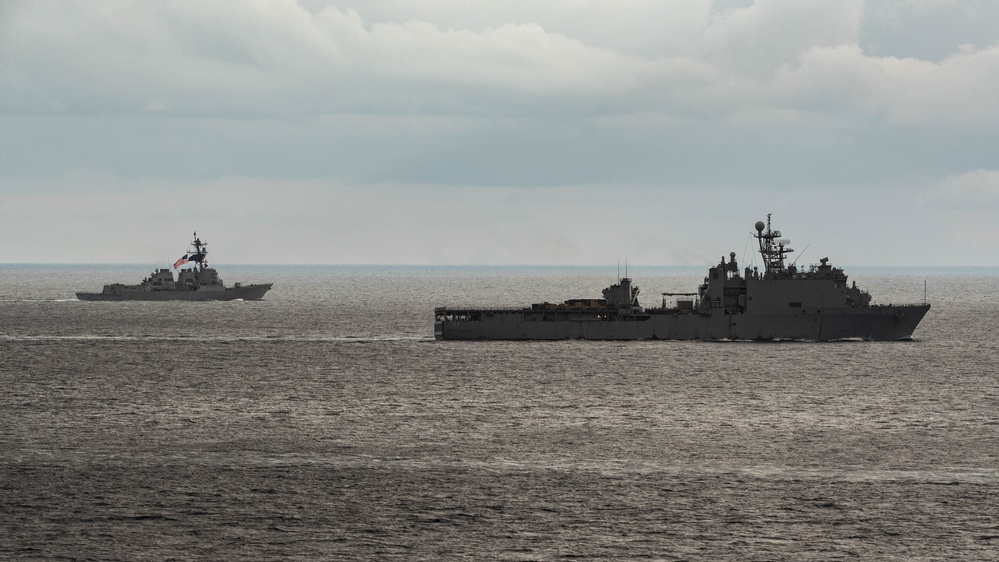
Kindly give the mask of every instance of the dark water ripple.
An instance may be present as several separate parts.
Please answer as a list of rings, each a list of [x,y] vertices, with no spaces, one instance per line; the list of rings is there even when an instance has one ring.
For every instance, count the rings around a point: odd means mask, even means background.
[[[444,343],[431,340],[430,313],[440,285],[501,300],[524,286],[519,276],[505,284],[474,270],[432,274],[402,269],[368,274],[350,288],[365,294],[368,311],[328,296],[326,276],[300,275],[295,292],[261,302],[177,306],[10,300],[0,302],[0,559],[185,560],[225,559],[500,560],[984,560],[999,559],[999,398],[994,281],[957,277],[947,282],[965,292],[943,296],[911,343],[780,344],[668,342]],[[575,277],[548,271],[550,284],[571,286]]]

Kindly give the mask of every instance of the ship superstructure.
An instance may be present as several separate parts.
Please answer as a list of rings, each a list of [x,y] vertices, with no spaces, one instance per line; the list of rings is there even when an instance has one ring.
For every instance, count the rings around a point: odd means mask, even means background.
[[[871,295],[851,284],[842,269],[830,265],[827,258],[806,269],[785,262],[793,251],[779,231],[772,229],[769,218],[755,224],[755,233],[763,263],[763,272],[756,267],[740,269],[734,252],[709,269],[703,283],[693,293],[663,293],[663,305],[658,308],[642,308],[638,303],[638,289],[627,276],[603,291],[604,299],[572,299],[560,304],[541,303],[525,308],[455,308],[444,306],[435,309],[435,338],[447,340],[548,340],[571,339],[616,340],[655,339],[680,340],[838,340],[842,339],[893,340],[910,339],[915,329],[930,307],[927,303],[899,305],[871,305]]]
[[[139,284],[131,285],[116,283],[105,285],[101,293],[79,292],[75,294],[79,300],[100,301],[145,300],[149,301],[196,300],[260,300],[271,287],[272,283],[245,285],[237,282],[233,287],[226,287],[216,270],[208,266],[207,256],[208,254],[207,243],[202,242],[195,231],[191,250],[173,264],[174,269],[179,269],[176,280],[170,268],[162,268],[155,270]],[[189,263],[191,267],[181,268]]]

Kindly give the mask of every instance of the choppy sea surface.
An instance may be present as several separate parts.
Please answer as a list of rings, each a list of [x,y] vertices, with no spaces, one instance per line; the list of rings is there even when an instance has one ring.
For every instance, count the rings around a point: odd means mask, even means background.
[[[226,282],[274,282],[264,301],[213,303],[99,303],[75,301],[74,290],[99,291],[104,282],[139,282],[151,269],[144,266],[0,265],[0,559],[141,560],[982,560],[999,558],[999,268],[844,268],[879,303],[922,302],[924,293],[933,306],[910,342],[438,342],[433,339],[433,307],[445,304],[515,305],[597,296],[618,272],[596,267],[218,266]],[[706,267],[631,267],[644,306],[657,305],[660,292],[693,291]]]

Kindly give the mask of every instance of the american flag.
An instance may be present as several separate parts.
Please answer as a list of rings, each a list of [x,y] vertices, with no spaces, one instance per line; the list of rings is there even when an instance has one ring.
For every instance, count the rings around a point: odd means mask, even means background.
[[[189,259],[189,255],[185,255],[179,259],[173,264],[173,268],[177,268],[184,264],[188,263]]]

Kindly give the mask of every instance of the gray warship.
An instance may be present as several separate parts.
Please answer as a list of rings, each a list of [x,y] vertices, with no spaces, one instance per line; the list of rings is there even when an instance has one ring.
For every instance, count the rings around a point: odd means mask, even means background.
[[[173,264],[175,269],[189,263],[195,267],[179,270],[177,280],[169,268],[158,269],[136,286],[117,283],[105,285],[101,293],[76,292],[77,299],[87,301],[196,301],[219,300],[260,300],[271,287],[272,283],[245,285],[237,282],[233,287],[226,287],[216,270],[208,266],[207,257],[208,253],[207,244],[200,240],[195,231],[192,245],[193,249]]]
[[[806,269],[784,263],[792,250],[779,231],[771,229],[769,214],[766,222],[756,222],[754,236],[758,241],[764,269],[748,267],[740,271],[733,252],[710,270],[695,293],[663,293],[662,308],[643,308],[638,303],[639,290],[627,276],[603,290],[603,299],[570,299],[561,304],[541,303],[525,308],[435,308],[435,338],[441,340],[554,340],[573,339],[596,340],[788,340],[821,341],[854,339],[884,341],[911,339],[915,329],[930,308],[930,304],[874,305],[869,293],[849,284],[842,269],[831,266],[826,258]],[[667,299],[676,299],[670,307]]]

